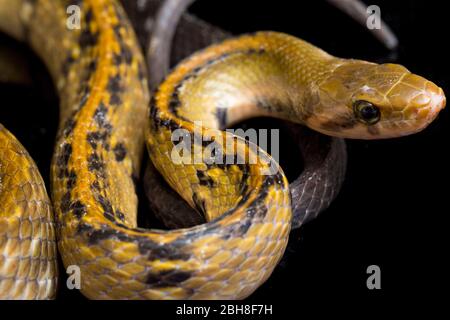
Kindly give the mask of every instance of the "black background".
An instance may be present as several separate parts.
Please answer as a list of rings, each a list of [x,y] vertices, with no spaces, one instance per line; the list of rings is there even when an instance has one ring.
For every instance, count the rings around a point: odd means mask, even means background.
[[[379,141],[347,141],[349,160],[347,176],[342,191],[330,208],[314,221],[293,232],[286,255],[269,280],[249,298],[249,302],[257,302],[263,299],[268,303],[278,301],[291,302],[286,307],[294,311],[306,300],[344,299],[349,302],[355,299],[371,302],[383,298],[393,301],[405,296],[417,297],[428,296],[443,288],[448,273],[444,259],[448,252],[448,177],[450,159],[447,152],[450,119],[448,110],[444,110],[436,121],[423,132],[409,137]],[[448,31],[446,11],[441,7],[442,1],[377,1],[383,18],[400,38],[400,48],[394,52],[387,51],[361,26],[323,1],[248,1],[238,0],[216,1],[200,0],[189,10],[202,18],[237,34],[259,30],[275,30],[292,34],[311,42],[334,55],[375,61],[401,63],[413,72],[428,78],[449,92],[448,60]],[[27,53],[35,81],[32,86],[0,85],[1,106],[0,121],[19,138],[34,158],[47,182],[51,155],[58,115],[57,100],[50,87],[50,80],[37,58]],[[366,286],[366,269],[371,263],[381,267],[381,291],[368,290]],[[66,289],[62,279],[58,297],[60,301],[83,299],[80,294]],[[1,42],[21,47],[2,36]]]

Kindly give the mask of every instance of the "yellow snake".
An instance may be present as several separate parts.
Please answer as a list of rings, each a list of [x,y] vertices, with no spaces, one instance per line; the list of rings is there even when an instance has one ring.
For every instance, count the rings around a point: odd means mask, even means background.
[[[290,230],[291,207],[288,183],[281,169],[267,154],[241,138],[233,137],[229,145],[220,130],[232,123],[257,115],[270,115],[297,122],[323,133],[346,138],[377,139],[407,135],[424,129],[445,105],[445,97],[441,89],[428,80],[413,74],[402,66],[336,58],[301,40],[282,33],[261,32],[232,39],[205,49],[179,64],[152,95],[150,105],[144,62],[133,31],[120,5],[114,0],[0,0],[0,29],[29,44],[45,62],[53,78],[60,97],[60,123],[51,170],[51,189],[59,251],[65,267],[76,265],[81,269],[81,291],[87,297],[97,299],[231,299],[247,297],[267,279],[283,254]],[[44,187],[33,163],[24,150],[4,128],[0,131],[0,298],[53,298],[56,279],[54,233]],[[166,231],[140,228],[136,224],[137,200],[133,181],[138,174],[145,139],[152,162],[170,185],[192,206],[207,217],[208,223],[190,228]],[[229,155],[233,158],[233,165],[203,159],[196,163],[175,163],[171,155],[174,145],[172,133],[183,128],[184,139],[206,152],[208,147],[195,138],[213,137],[224,158]],[[68,29],[66,8],[72,4],[80,5],[82,15],[80,29]],[[202,127],[194,132],[194,121],[202,121]],[[274,174],[266,174],[269,167],[276,170]]]

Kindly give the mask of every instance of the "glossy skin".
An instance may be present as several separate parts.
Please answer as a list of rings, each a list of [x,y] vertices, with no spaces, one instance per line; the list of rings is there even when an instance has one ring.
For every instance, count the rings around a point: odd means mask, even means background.
[[[147,0],[147,6],[133,2],[122,2],[128,13],[142,45],[149,48],[147,52],[148,69],[153,71],[149,74],[149,84],[151,88],[157,87],[160,81],[167,75],[171,65],[175,65],[188,56],[214,43],[218,43],[232,37],[230,33],[186,13],[180,17],[180,9],[185,8],[191,0],[166,0],[161,5],[162,0]],[[295,180],[290,181],[289,188],[291,193],[292,217],[291,229],[299,228],[303,224],[313,219],[330,205],[338,194],[345,176],[347,160],[346,146],[343,139],[324,135],[293,123],[286,122],[282,124],[293,139],[293,146],[297,146],[301,153],[301,158],[292,157],[291,162],[303,161],[303,170]],[[182,228],[204,223],[205,219],[201,214],[187,204],[178,194],[168,187],[152,164],[148,163],[145,177],[145,188],[150,206],[159,219],[169,228]],[[151,22],[152,29],[145,28]],[[152,43],[158,43],[162,46],[152,46]],[[175,34],[174,39],[169,36]]]
[[[355,62],[335,58],[308,43],[287,35],[268,32],[236,38],[206,49],[180,64],[153,94],[149,113],[147,107],[149,98],[142,57],[132,30],[118,3],[112,0],[82,1],[82,30],[67,30],[65,16],[66,1],[41,1],[32,4],[26,0],[20,8],[0,4],[0,17],[5,11],[11,17],[5,28],[18,37],[26,37],[48,66],[57,86],[61,100],[61,120],[52,167],[52,197],[58,223],[59,249],[65,266],[78,265],[81,269],[81,290],[88,298],[103,299],[233,299],[246,297],[268,278],[282,255],[286,246],[292,218],[288,182],[282,171],[264,151],[252,148],[238,137],[232,141],[239,157],[255,154],[256,163],[220,165],[203,162],[195,164],[175,164],[169,156],[173,146],[171,135],[174,130],[182,128],[193,137],[193,120],[203,120],[202,134],[216,135],[218,144],[224,142],[219,129],[241,119],[262,114],[295,120],[317,130],[328,130],[337,136],[352,137],[366,127],[356,124],[333,131],[321,119],[343,114],[351,118],[349,100],[359,87],[339,91],[347,82],[331,83],[333,77],[346,79],[350,73],[341,68]],[[136,224],[137,201],[132,177],[138,174],[144,137],[146,127],[147,148],[154,163],[171,186],[192,206],[205,215],[209,222],[192,228],[167,231],[139,229]],[[336,94],[333,102],[339,102],[333,110],[329,100],[325,102],[323,93]],[[381,130],[371,138],[381,138],[394,132]],[[271,164],[277,173],[270,175],[264,174]],[[434,117],[439,107],[433,106],[430,118]],[[362,74],[370,78],[372,72]]]
[[[0,299],[51,299],[55,297],[57,282],[57,258],[55,228],[52,209],[43,181],[34,162],[20,143],[1,124],[0,127],[0,253]]]

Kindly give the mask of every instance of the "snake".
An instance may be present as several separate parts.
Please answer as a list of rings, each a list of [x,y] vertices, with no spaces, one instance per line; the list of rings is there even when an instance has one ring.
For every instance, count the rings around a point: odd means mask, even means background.
[[[122,2],[126,11],[129,15],[137,34],[142,47],[147,48],[148,65],[150,69],[149,78],[150,87],[156,87],[172,65],[176,64],[182,59],[212,43],[220,42],[233,35],[190,14],[184,12],[192,1],[180,0],[170,0],[162,3],[158,0],[149,0],[139,3],[127,1]],[[290,156],[290,161],[296,164],[303,163],[301,175],[289,182],[292,200],[293,217],[291,228],[296,229],[305,223],[312,220],[328,207],[337,195],[344,179],[347,161],[345,144],[342,139],[318,134],[301,126],[284,123],[279,123],[280,127],[288,133],[293,139],[292,143],[300,149],[302,157]],[[155,215],[169,228],[182,228],[204,223],[205,219],[193,209],[166,185],[154,166],[150,162],[147,166],[144,182],[149,203]]]
[[[0,29],[15,38],[27,42],[45,63],[51,75],[60,98],[60,121],[51,168],[51,196],[56,223],[52,225],[50,206],[41,178],[28,154],[6,129],[0,128],[0,217],[8,215],[0,224],[2,251],[0,273],[0,293],[7,298],[53,298],[56,284],[55,236],[64,267],[77,266],[80,270],[81,292],[91,299],[239,299],[247,297],[268,279],[284,252],[294,218],[289,183],[280,166],[268,153],[242,137],[224,132],[225,127],[244,119],[261,115],[293,121],[323,134],[341,138],[378,139],[398,137],[419,132],[428,126],[445,106],[445,94],[437,85],[397,64],[377,64],[360,60],[335,57],[305,41],[283,33],[266,31],[238,36],[210,46],[181,61],[153,92],[149,92],[145,61],[132,26],[119,2],[115,0],[0,0]],[[205,223],[186,228],[170,230],[144,229],[137,225],[136,180],[139,174],[144,143],[155,168],[184,201],[205,218]],[[198,161],[180,161],[173,159],[174,134],[193,147],[186,155],[196,158],[195,149],[204,156]],[[67,24],[67,8],[73,5],[81,8],[80,28],[69,28]],[[39,266],[40,272],[27,272],[31,261]],[[32,237],[22,237],[26,229],[31,229]]]

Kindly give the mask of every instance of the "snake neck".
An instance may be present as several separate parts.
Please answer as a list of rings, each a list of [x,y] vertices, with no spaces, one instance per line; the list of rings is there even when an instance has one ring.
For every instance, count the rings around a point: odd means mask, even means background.
[[[246,35],[209,48],[185,61],[171,74],[161,86],[157,94],[158,98],[164,100],[162,109],[179,119],[191,121],[201,121],[202,125],[212,128],[223,128],[248,118],[259,116],[271,116],[300,123],[304,123],[312,111],[310,107],[314,105],[316,84],[329,75],[339,64],[341,60],[334,57],[304,41],[285,34],[273,32],[259,32],[253,35]]]

